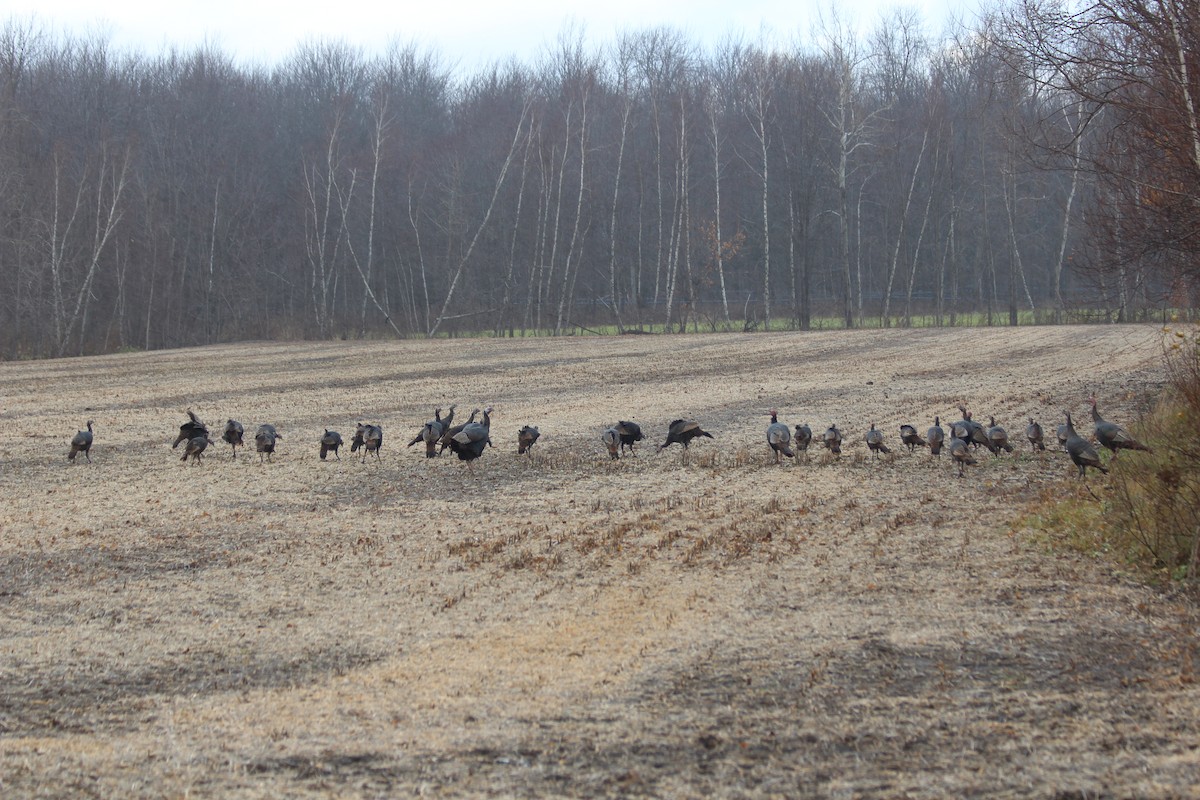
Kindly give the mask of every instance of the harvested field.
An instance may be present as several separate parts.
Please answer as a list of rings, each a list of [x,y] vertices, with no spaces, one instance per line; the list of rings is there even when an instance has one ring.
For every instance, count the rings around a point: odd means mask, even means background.
[[[1162,383],[1159,333],[1154,327],[1110,326],[432,342],[256,344],[0,365],[0,797],[329,797],[453,796],[656,797],[1195,797],[1200,765],[1199,617],[1193,598],[1143,586],[1102,561],[1051,549],[1017,522],[1031,497],[1085,493],[1062,452],[1032,455],[1020,435],[1030,415],[1052,431],[1067,406],[1086,420],[1086,395],[1095,391],[1107,418],[1132,423]],[[958,419],[958,401],[1004,424],[1019,445],[1015,455],[982,455],[964,479],[947,460],[900,448],[897,426]],[[476,405],[494,404],[493,447],[472,465],[405,447],[435,407],[455,402],[460,420]],[[275,424],[283,437],[272,463],[261,464],[251,445],[235,462],[219,440],[200,465],[184,464],[170,443],[190,406],[218,437],[226,418]],[[785,423],[838,424],[848,439],[840,459],[816,451],[776,467],[763,437],[771,406]],[[382,459],[319,461],[316,443],[326,426],[349,438],[357,421],[383,425]],[[619,418],[639,421],[648,434],[635,457],[610,462],[598,436]],[[654,453],[669,420],[694,416],[716,437]],[[68,441],[91,418],[97,424],[91,461],[67,465]],[[543,432],[530,458],[516,456],[516,430],[529,423]],[[894,452],[872,460],[862,439],[873,421]],[[1105,478],[1088,476],[1090,491],[1104,497]]]

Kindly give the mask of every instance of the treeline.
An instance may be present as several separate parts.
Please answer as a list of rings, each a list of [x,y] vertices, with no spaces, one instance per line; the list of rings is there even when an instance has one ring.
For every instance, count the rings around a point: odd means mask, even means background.
[[[101,38],[52,35],[32,22],[10,19],[0,32],[0,357],[44,356],[268,338],[444,335],[465,331],[560,334],[584,328],[624,329],[910,324],[918,314],[944,325],[969,312],[1004,325],[1031,315],[1051,322],[1078,308],[1119,320],[1166,303],[1189,305],[1185,247],[1128,247],[1113,259],[1112,219],[1141,225],[1095,157],[1121,133],[1122,119],[1069,83],[1046,81],[1021,34],[1033,18],[999,13],[935,38],[912,12],[895,11],[864,37],[833,19],[810,43],[782,49],[734,39],[707,51],[672,28],[631,31],[598,49],[570,29],[538,57],[458,75],[435,53],[402,43],[370,57],[341,42],[309,42],[271,68],[241,66],[215,47],[153,55],[115,51]],[[1195,182],[1171,195],[1175,209],[1195,202]]]

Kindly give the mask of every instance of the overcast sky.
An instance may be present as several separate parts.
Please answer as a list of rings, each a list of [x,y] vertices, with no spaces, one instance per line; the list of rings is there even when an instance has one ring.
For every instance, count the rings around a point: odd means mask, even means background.
[[[31,18],[59,33],[101,33],[116,47],[152,55],[176,45],[186,50],[206,40],[245,63],[276,64],[304,41],[334,39],[362,48],[367,55],[381,50],[392,40],[428,47],[466,70],[511,57],[531,63],[571,24],[581,28],[589,45],[605,44],[615,33],[665,25],[679,29],[707,47],[736,32],[756,41],[764,31],[777,42],[807,39],[819,14],[837,5],[839,14],[865,28],[873,26],[883,12],[900,6],[916,10],[938,33],[951,5],[962,10],[964,3],[947,0],[621,0],[595,0],[585,3],[544,0],[410,2],[309,1],[265,2],[258,0],[154,0],[0,0],[0,19]]]

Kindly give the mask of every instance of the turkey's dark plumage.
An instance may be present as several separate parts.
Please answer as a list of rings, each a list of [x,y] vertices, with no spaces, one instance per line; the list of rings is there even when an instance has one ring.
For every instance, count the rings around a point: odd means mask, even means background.
[[[1025,431],[1026,437],[1030,443],[1032,449],[1045,451],[1044,437],[1044,433],[1041,425],[1031,417]]]
[[[202,459],[202,455],[208,445],[216,443],[206,435],[194,437],[188,441],[183,455],[181,461],[186,462],[189,456],[192,457],[194,464],[199,464]]]
[[[658,452],[674,443],[680,443],[686,450],[693,439],[700,437],[714,438],[711,434],[701,429],[700,425],[697,421],[688,419],[678,419],[671,422],[665,442],[657,447]]]
[[[405,447],[411,447],[418,442],[423,441],[427,432],[432,428],[444,432],[444,427],[441,418],[441,408],[439,407],[434,410],[434,420],[426,422],[413,438]]]
[[[201,437],[208,438],[208,430],[206,426],[190,408],[186,412],[189,417],[189,421],[180,426],[178,435],[172,445],[173,450],[182,442],[190,442],[192,438]]]
[[[368,454],[373,453],[378,461],[380,458],[380,450],[382,445],[383,435],[382,429],[379,425],[358,423],[351,445],[351,453],[362,450],[361,460],[365,461]]]
[[[244,426],[239,422],[232,419],[228,419],[222,435],[222,440],[231,445],[233,459],[236,459],[236,451],[238,446],[243,446],[244,432]]]
[[[970,465],[974,465],[977,463],[970,451],[966,440],[956,437],[952,437],[948,448],[951,456],[958,465],[959,469],[959,476],[962,477],[965,473],[965,466]]]
[[[450,442],[454,436],[460,432],[469,424],[473,424],[477,415],[479,414],[479,409],[475,407],[470,414],[467,422],[454,426],[446,426],[444,432],[438,442],[439,446],[438,451],[439,455],[450,446]]]
[[[1149,452],[1153,452],[1152,448],[1141,443],[1119,425],[1103,419],[1097,409],[1096,400],[1093,396],[1090,400],[1092,418],[1095,424],[1094,435],[1100,445],[1110,450],[1115,458],[1119,450],[1125,449]]]
[[[795,457],[790,445],[792,437],[791,431],[787,425],[778,421],[777,417],[778,413],[776,409],[771,409],[769,415],[771,420],[766,432],[767,441],[774,455],[775,463],[780,463],[782,455],[790,458]]]
[[[640,427],[637,423],[621,420],[613,428],[619,436],[621,453],[624,453],[626,447],[628,447],[631,453],[636,456],[634,447],[634,443],[643,440],[643,433]]]
[[[449,446],[460,460],[470,462],[479,458],[490,441],[490,416],[493,408],[488,407],[484,410],[481,422],[469,422],[450,438]]]
[[[260,456],[260,464],[265,458],[272,461],[276,446],[276,440],[282,440],[283,438],[277,431],[273,424],[261,424],[257,430],[255,436],[256,449]]]
[[[809,424],[799,424],[794,427],[794,449],[799,452],[806,452],[812,441],[812,432]]]
[[[823,443],[830,452],[834,454],[840,454],[843,437],[841,432],[836,426],[836,424],[832,424],[823,434]]]
[[[425,423],[421,430],[407,446],[410,447],[420,441],[425,442],[425,458],[432,458],[437,455],[437,444],[444,434],[453,418],[455,405],[449,406],[449,413],[445,419],[440,417],[441,408],[435,409],[434,419]]]
[[[908,446],[911,453],[919,446],[927,446],[927,441],[921,437],[916,428],[909,424],[904,424],[900,426],[900,435],[902,443]]]
[[[335,455],[335,459],[340,460],[340,456],[337,452],[344,442],[339,432],[325,429],[324,433],[320,440],[320,460],[326,460],[327,454],[331,452]]]
[[[989,417],[990,422],[986,432],[987,437],[991,445],[990,449],[994,453],[998,453],[1001,449],[1009,453],[1013,452],[1013,446],[1009,443],[1007,432],[1003,427],[996,424],[994,416]]]
[[[998,450],[989,438],[987,432],[982,424],[974,420],[971,413],[962,405],[958,405],[959,410],[963,413],[963,418],[952,425],[952,438],[958,438],[969,444],[986,447],[992,454],[997,454]]]
[[[886,446],[884,442],[884,435],[882,431],[877,429],[872,421],[865,438],[866,443],[872,454],[872,458],[877,458],[879,453],[889,454],[891,451]]]
[[[945,432],[940,425],[940,416],[935,416],[935,420],[934,425],[927,430],[926,439],[932,455],[939,456],[945,442]]]
[[[1086,477],[1086,468],[1091,467],[1099,470],[1103,473],[1107,473],[1107,469],[1102,465],[1098,453],[1092,445],[1075,431],[1069,411],[1064,411],[1066,419],[1065,425],[1066,429],[1065,447],[1072,461],[1078,468],[1078,473],[1080,478]]]
[[[438,420],[441,424],[443,430],[448,430],[452,425],[455,414],[456,404],[451,403],[449,407],[449,412],[447,416]]]
[[[81,452],[85,455],[85,459],[90,462],[90,449],[94,441],[93,420],[88,420],[86,424],[86,430],[81,430],[76,433],[72,439],[70,445],[70,450],[67,457],[69,461],[74,461],[77,454]]]
[[[518,454],[531,454],[531,449],[540,436],[540,432],[536,426],[523,426],[518,433]]]

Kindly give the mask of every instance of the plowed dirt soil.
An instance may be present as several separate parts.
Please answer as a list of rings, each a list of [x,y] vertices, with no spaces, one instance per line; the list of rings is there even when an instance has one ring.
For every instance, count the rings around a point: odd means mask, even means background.
[[[1104,475],[1081,481],[1057,446],[1034,455],[1021,435],[1031,415],[1052,431],[1067,407],[1090,429],[1086,399],[1094,391],[1107,418],[1133,426],[1163,384],[1160,332],[1148,326],[355,343],[269,343],[0,365],[0,797],[529,797],[1200,797],[1200,690],[1195,681],[1200,616],[1188,595],[1145,585],[1111,563],[1059,547],[1025,521],[1031,499],[1106,494]],[[967,470],[899,445],[898,425],[955,421],[959,402],[1007,427],[1018,448]],[[475,406],[494,405],[490,448],[472,465],[405,446],[436,407],[453,403],[460,421]],[[198,466],[170,447],[189,407],[218,435],[227,418],[276,425],[283,438],[271,463],[217,442]],[[841,427],[848,443],[840,458],[813,450],[775,466],[763,435],[773,406],[785,423]],[[383,425],[382,458],[319,461],[316,444],[325,427],[349,437],[358,421]],[[598,437],[620,418],[640,422],[647,435],[634,456],[610,461]],[[715,438],[654,452],[675,417],[695,417]],[[92,461],[65,459],[71,435],[95,419]],[[862,438],[871,423],[885,431],[892,453],[872,459]],[[516,455],[516,430],[527,423],[543,433],[530,458]]]

